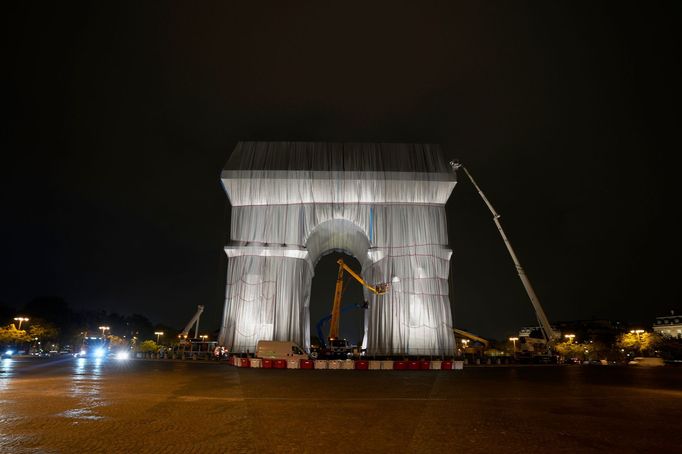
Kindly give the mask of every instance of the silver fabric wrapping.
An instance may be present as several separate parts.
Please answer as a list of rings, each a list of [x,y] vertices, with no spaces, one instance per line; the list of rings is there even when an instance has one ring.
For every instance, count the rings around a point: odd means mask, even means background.
[[[254,351],[258,340],[291,340],[309,349],[309,311],[310,289],[315,265],[321,256],[332,251],[343,251],[357,258],[362,267],[361,274],[370,283],[391,282],[389,293],[380,297],[366,293],[371,308],[366,312],[364,346],[370,355],[452,355],[454,343],[447,281],[451,252],[448,248],[447,228],[444,206],[456,182],[437,146],[404,144],[357,144],[245,142],[238,144],[222,175],[222,181],[232,207],[231,241],[226,250],[228,257],[228,273],[224,314],[219,341],[237,351]]]

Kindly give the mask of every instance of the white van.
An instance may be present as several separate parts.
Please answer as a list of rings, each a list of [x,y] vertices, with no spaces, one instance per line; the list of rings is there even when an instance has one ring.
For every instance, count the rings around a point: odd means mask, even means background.
[[[276,359],[290,360],[309,359],[309,357],[304,350],[294,343],[289,341],[266,341],[262,340],[257,342],[256,354],[256,358],[277,360]]]

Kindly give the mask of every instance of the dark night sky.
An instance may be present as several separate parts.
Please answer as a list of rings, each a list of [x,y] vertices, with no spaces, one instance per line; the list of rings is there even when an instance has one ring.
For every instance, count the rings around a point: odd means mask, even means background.
[[[222,250],[230,212],[218,176],[237,140],[386,141],[441,143],[448,156],[462,158],[494,204],[551,320],[603,317],[646,323],[680,305],[678,171],[673,164],[679,130],[680,16],[675,2],[413,2],[334,7],[322,3],[256,2],[94,3],[87,7],[70,2],[20,3],[3,15],[5,30],[3,156],[0,301],[18,307],[36,296],[58,295],[77,308],[101,308],[125,313],[140,312],[154,320],[182,327],[200,303],[207,305],[203,326],[217,327],[222,308],[226,262]],[[534,320],[531,307],[487,210],[468,182],[461,179],[447,206],[454,269],[456,325],[489,336],[502,338]],[[334,262],[317,272],[314,299],[333,292]]]

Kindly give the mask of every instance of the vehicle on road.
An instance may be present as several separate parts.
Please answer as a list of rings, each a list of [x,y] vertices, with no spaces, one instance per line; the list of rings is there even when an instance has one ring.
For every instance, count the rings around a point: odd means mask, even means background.
[[[663,366],[666,364],[662,358],[654,357],[635,357],[634,359],[628,362],[628,365],[632,365],[652,367]]]
[[[256,358],[277,360],[275,359],[291,360],[310,359],[308,354],[300,347],[296,343],[289,341],[266,341],[262,340],[258,342],[256,350]]]
[[[84,357],[95,358],[105,358],[109,351],[109,340],[103,337],[84,337],[80,350],[73,354],[74,357],[80,358]],[[63,353],[56,351],[50,351],[50,356],[59,356]]]

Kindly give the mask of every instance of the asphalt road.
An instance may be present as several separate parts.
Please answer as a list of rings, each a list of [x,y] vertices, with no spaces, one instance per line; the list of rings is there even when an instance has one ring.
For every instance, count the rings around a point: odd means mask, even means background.
[[[217,363],[157,361],[104,362],[67,358],[59,360],[4,360],[0,368],[0,453],[114,452],[137,453],[284,452],[388,452],[541,453],[682,452],[682,368],[650,368],[595,366],[551,366],[473,367],[460,371],[248,370]]]

